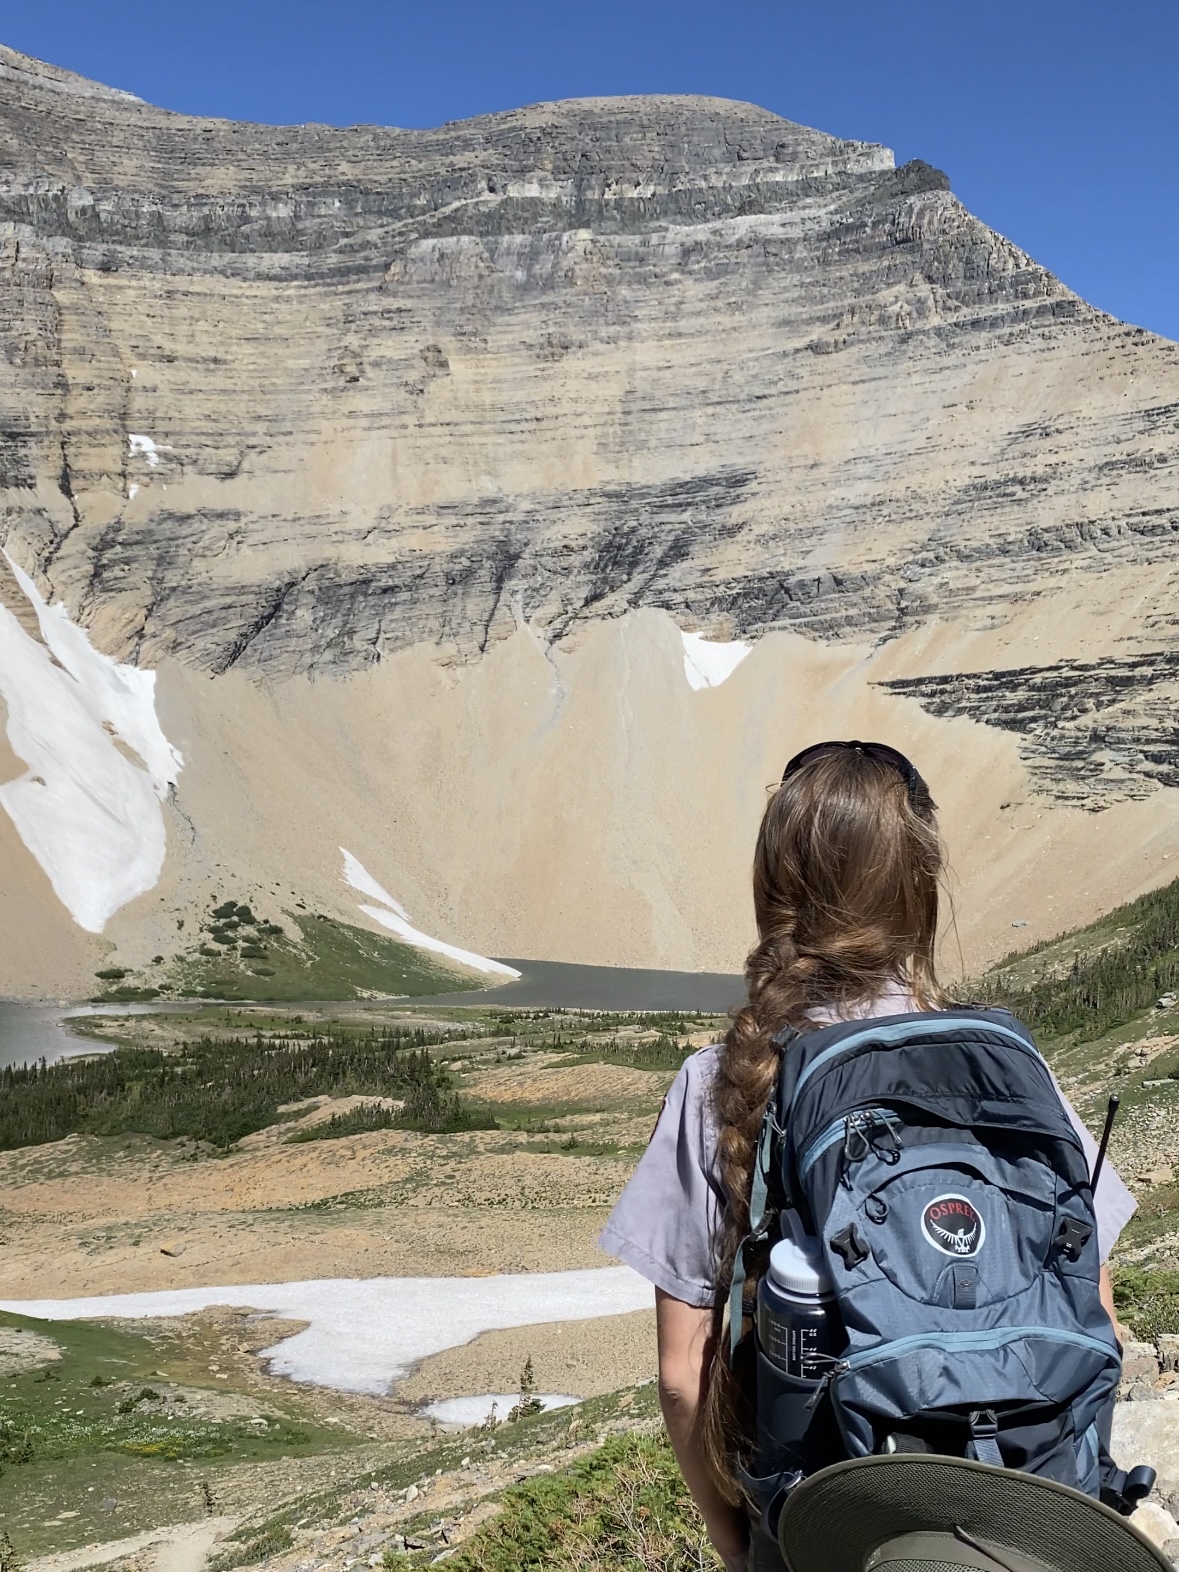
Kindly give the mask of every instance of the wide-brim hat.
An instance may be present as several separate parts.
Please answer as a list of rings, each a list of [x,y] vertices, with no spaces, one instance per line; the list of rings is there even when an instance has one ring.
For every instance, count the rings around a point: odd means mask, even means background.
[[[1062,1485],[1024,1473],[934,1454],[893,1454],[839,1463],[812,1476],[790,1493],[779,1519],[779,1544],[789,1572],[955,1572],[959,1568],[985,1569],[989,1572],[1172,1572],[1172,1563],[1126,1520],[1094,1499]]]

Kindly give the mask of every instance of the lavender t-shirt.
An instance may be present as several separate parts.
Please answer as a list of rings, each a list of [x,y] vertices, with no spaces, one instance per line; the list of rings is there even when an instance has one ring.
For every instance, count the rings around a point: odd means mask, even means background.
[[[712,1305],[716,1293],[714,1244],[723,1208],[723,1193],[719,1176],[710,1089],[721,1047],[713,1044],[688,1058],[671,1086],[649,1144],[600,1237],[600,1246],[676,1299],[699,1308]],[[1101,1258],[1104,1263],[1137,1204],[1112,1166],[1104,1166],[1095,1199]],[[1057,1085],[1062,1103],[1085,1148],[1090,1168],[1096,1156],[1097,1145]],[[898,1005],[890,1000],[887,1013],[895,1013]]]

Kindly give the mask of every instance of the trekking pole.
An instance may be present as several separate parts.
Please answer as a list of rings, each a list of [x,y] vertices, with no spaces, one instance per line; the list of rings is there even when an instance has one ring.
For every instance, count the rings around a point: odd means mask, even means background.
[[[1108,1101],[1106,1118],[1098,1153],[1091,1176],[1091,1191],[1095,1191],[1102,1170],[1113,1125],[1119,1106],[1120,1100],[1117,1095],[1111,1095]]]

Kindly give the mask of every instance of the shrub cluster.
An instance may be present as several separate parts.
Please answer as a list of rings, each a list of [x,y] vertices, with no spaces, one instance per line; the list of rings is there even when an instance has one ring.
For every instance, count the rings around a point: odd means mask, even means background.
[[[1090,1040],[1125,1023],[1155,1003],[1160,995],[1179,988],[1179,880],[1111,912],[1103,923],[1129,932],[1090,954],[1078,950],[1071,967],[1061,975],[1044,978],[1023,989],[1014,988],[1001,967],[983,987],[984,999],[1009,1005],[1034,1029],[1052,1036],[1080,1032]]]
[[[666,1438],[630,1434],[612,1439],[561,1473],[529,1479],[506,1490],[502,1510],[448,1561],[454,1572],[623,1572],[704,1572],[722,1565],[709,1545],[702,1520],[691,1501]]]
[[[452,1090],[450,1071],[427,1051],[429,1044],[447,1041],[446,1035],[385,1027],[358,1038],[326,1033],[303,1037],[201,1038],[176,1055],[143,1048],[121,1048],[91,1059],[4,1069],[0,1074],[0,1150],[54,1141],[76,1132],[98,1134],[136,1133],[164,1139],[189,1138],[224,1150],[244,1136],[276,1122],[281,1104],[319,1095],[397,1097],[405,1102],[398,1121],[406,1127],[434,1131],[473,1127],[478,1119]]]
[[[287,1137],[289,1144],[337,1138],[391,1128],[408,1128],[431,1133],[448,1133],[463,1130],[496,1128],[496,1122],[489,1114],[473,1109],[449,1088],[449,1080],[443,1068],[427,1060],[429,1071],[416,1076],[405,1088],[401,1108],[386,1107],[378,1103],[361,1104],[320,1123],[296,1130]]]
[[[1179,1333],[1179,1271],[1146,1269],[1134,1267],[1118,1267],[1113,1274],[1114,1300],[1119,1319],[1141,1340],[1153,1342],[1163,1335]]]
[[[576,1051],[597,1062],[651,1070],[668,1069],[679,1070],[691,1046],[661,1033],[657,1039],[628,1044],[612,1037],[606,1045],[598,1046],[586,1039],[576,1046]]]

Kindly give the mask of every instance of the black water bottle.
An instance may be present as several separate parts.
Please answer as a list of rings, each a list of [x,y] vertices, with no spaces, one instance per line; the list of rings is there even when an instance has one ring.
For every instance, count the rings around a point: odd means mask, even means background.
[[[818,1239],[784,1239],[773,1246],[767,1270],[759,1283],[757,1299],[757,1410],[759,1463],[763,1472],[814,1471],[841,1456],[837,1431],[828,1405],[818,1403],[816,1393],[847,1342]]]

